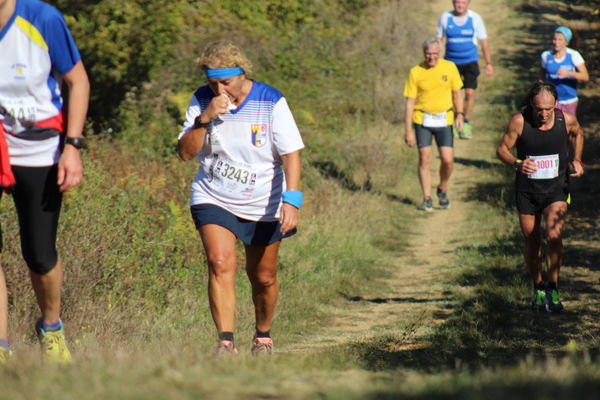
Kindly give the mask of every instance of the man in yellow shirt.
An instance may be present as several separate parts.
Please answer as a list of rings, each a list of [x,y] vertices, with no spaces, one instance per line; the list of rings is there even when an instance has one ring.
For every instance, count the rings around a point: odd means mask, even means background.
[[[464,123],[463,100],[461,94],[462,82],[457,67],[453,62],[439,58],[440,45],[436,39],[428,39],[423,44],[424,62],[412,68],[406,81],[404,91],[404,95],[406,99],[405,112],[405,141],[409,148],[417,144],[419,152],[419,161],[418,174],[424,198],[423,202],[417,209],[425,211],[432,211],[433,205],[431,194],[431,177],[430,166],[432,155],[432,138],[435,137],[441,161],[440,172],[440,182],[437,188],[437,193],[440,208],[445,209],[450,208],[450,203],[447,193],[448,182],[452,172],[454,159],[452,124],[461,132]]]

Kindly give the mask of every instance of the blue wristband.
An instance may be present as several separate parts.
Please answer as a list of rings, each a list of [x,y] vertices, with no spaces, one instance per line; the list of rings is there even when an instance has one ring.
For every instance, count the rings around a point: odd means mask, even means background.
[[[282,200],[284,202],[290,204],[299,209],[301,206],[303,202],[303,192],[294,190],[290,190],[283,193]]]

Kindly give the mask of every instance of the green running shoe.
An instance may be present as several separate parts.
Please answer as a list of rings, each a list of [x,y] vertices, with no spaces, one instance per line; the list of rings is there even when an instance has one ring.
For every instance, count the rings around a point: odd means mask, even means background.
[[[559,295],[557,289],[548,289],[545,291],[546,295],[546,311],[550,313],[564,311],[564,307],[560,300]]]
[[[0,365],[6,364],[11,358],[12,356],[12,352],[8,349],[0,346]]]
[[[546,311],[547,300],[546,291],[543,289],[534,289],[533,306],[534,310],[539,311]]]
[[[53,331],[47,331],[42,328],[41,323],[37,323],[36,326],[36,331],[41,349],[43,362],[51,364],[60,364],[64,365],[72,363],[72,358],[69,350],[66,344],[66,340],[64,334],[64,329],[61,322],[60,330]]]
[[[456,139],[457,138],[460,136],[461,132],[458,131],[454,125],[452,125],[452,129],[453,135]]]
[[[472,127],[469,123],[465,123],[462,131],[460,132],[459,133],[459,138],[462,139],[472,139]]]

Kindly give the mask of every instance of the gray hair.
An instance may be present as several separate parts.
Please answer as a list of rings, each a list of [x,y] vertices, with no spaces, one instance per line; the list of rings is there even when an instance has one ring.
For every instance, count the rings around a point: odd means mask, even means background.
[[[434,38],[432,38],[425,40],[422,45],[424,51],[425,51],[431,47],[436,46],[440,47],[440,44],[438,40]]]

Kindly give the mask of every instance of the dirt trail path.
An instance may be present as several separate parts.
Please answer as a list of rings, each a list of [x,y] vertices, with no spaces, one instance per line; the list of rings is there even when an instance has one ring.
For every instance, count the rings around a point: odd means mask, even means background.
[[[457,247],[470,244],[473,233],[465,234],[468,214],[475,204],[465,202],[469,189],[482,178],[471,167],[456,163],[450,186],[451,209],[447,210],[434,209],[432,213],[422,214],[415,210],[415,220],[414,229],[410,234],[408,250],[394,261],[395,273],[383,282],[383,292],[345,300],[324,310],[334,317],[331,324],[310,340],[281,350],[294,351],[309,350],[383,334],[387,331],[398,333],[399,329],[405,329],[406,349],[414,345],[412,338],[416,338],[447,317],[450,312],[449,303],[453,300],[448,290],[461,290],[457,287],[449,288],[448,271],[456,261],[453,252]],[[474,131],[474,140],[455,140],[455,157],[460,158],[478,158],[477,152],[483,145],[484,139]],[[492,15],[497,18],[506,11],[502,2],[483,0],[477,2],[476,11],[481,14],[485,22]],[[435,0],[430,4],[432,32],[441,13],[450,9],[452,3],[448,0]],[[487,27],[492,46],[499,40],[494,25]],[[434,185],[437,181],[439,160],[432,162],[432,176]],[[478,103],[486,103],[485,93],[478,98]],[[475,105],[475,118],[483,118]],[[480,81],[485,87],[486,77],[480,77]],[[437,207],[437,199],[434,194],[434,206]]]

